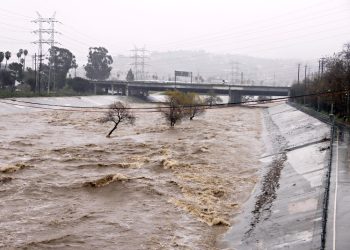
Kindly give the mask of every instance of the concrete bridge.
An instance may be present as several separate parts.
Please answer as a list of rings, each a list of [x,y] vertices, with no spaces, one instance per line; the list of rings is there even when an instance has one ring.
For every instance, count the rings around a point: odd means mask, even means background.
[[[212,91],[219,95],[228,95],[230,104],[240,102],[243,96],[289,96],[290,88],[288,87],[259,86],[232,85],[226,84],[187,83],[181,82],[172,82],[150,81],[132,81],[132,82],[116,80],[117,81],[91,81],[95,86],[95,92],[97,88],[107,91],[109,90],[117,94],[133,96],[148,96],[150,91],[158,91],[177,90],[185,92],[193,92],[202,94],[206,94],[211,91]]]

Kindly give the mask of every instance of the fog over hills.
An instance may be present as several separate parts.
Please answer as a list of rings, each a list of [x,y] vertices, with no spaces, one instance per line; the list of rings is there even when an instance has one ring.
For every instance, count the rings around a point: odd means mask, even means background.
[[[193,81],[199,81],[200,77],[206,82],[219,83],[223,81],[240,84],[242,79],[243,72],[243,84],[268,85],[290,85],[297,77],[297,67],[298,63],[311,65],[312,62],[306,62],[295,59],[268,59],[241,55],[225,54],[215,54],[202,51],[190,51],[178,50],[180,51],[156,52],[150,52],[145,56],[144,79],[149,80],[156,78],[160,80],[173,80],[175,70],[188,71],[193,72]],[[134,64],[134,59],[132,54],[128,55],[119,55],[113,57],[114,61],[111,79],[125,79],[126,73],[130,68],[135,71]],[[310,67],[306,74],[310,74],[316,69]],[[301,68],[301,79],[304,73]],[[141,70],[141,66],[137,67]],[[139,63],[141,62],[139,57]]]

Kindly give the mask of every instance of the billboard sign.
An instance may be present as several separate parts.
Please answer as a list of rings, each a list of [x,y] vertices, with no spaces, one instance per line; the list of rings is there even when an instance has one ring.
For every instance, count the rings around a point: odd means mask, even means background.
[[[183,71],[175,71],[175,76],[187,77],[191,77],[191,72]]]

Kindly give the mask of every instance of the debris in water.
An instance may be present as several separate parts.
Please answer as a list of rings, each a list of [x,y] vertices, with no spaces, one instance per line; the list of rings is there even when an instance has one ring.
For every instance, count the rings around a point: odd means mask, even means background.
[[[167,159],[163,159],[161,162],[162,167],[165,169],[172,169],[177,163],[176,161]]]
[[[323,151],[331,149],[330,148],[330,146],[325,146],[327,147],[322,147],[318,150],[322,152]]]
[[[3,173],[13,173],[23,169],[32,167],[34,166],[24,164],[22,163],[17,163],[14,165],[7,165],[0,168],[0,172]]]
[[[212,226],[230,226],[230,223],[225,220],[221,218],[214,218],[212,221]]]
[[[204,146],[202,147],[201,147],[194,151],[194,154],[203,153],[205,153],[209,151],[208,148],[209,147]]]
[[[0,184],[8,183],[9,182],[13,180],[13,178],[9,177],[0,177]]]
[[[127,176],[126,176],[122,174],[118,173],[116,174],[110,174],[103,177],[94,181],[92,181],[84,183],[84,186],[87,186],[97,188],[105,186],[113,182],[120,181],[122,182],[130,180]]]
[[[162,159],[161,162],[161,166],[165,169],[173,169],[180,168],[178,169],[185,168],[190,168],[191,166],[190,164],[182,163],[177,162],[176,160],[166,159]]]
[[[197,204],[195,203],[191,204],[190,202],[182,200],[170,199],[169,202],[172,203],[188,212],[194,216],[199,220],[205,223],[210,226],[218,226],[222,225],[226,226],[230,226],[229,222],[223,218],[219,217],[216,210],[212,207],[205,204]]]

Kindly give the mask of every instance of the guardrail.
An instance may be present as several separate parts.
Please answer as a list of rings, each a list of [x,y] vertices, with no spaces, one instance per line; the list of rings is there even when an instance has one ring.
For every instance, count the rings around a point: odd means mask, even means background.
[[[327,227],[328,215],[329,199],[330,183],[332,171],[333,151],[333,143],[335,138],[335,134],[336,128],[342,130],[346,129],[350,130],[350,126],[339,121],[336,121],[333,116],[328,115],[324,114],[312,109],[292,102],[287,103],[297,109],[331,126],[330,139],[330,149],[329,158],[327,166],[327,171],[325,177],[325,191],[323,196],[322,209],[322,221],[321,244],[321,250],[325,250],[326,246]]]

